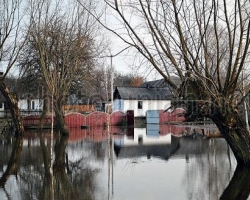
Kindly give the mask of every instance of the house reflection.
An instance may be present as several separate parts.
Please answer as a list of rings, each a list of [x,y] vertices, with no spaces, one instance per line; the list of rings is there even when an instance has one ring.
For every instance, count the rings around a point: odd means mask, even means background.
[[[148,124],[146,128],[130,128],[127,133],[122,137],[114,139],[114,150],[116,155],[118,159],[121,158],[130,158],[134,157],[147,156],[147,158],[154,156],[163,159],[168,159],[179,147],[179,138],[171,134],[171,132],[165,133],[164,134],[159,131],[159,124]]]
[[[112,148],[117,158],[117,159],[124,158],[128,158],[144,156],[148,158],[152,156],[157,157],[163,159],[168,159],[171,155],[175,153],[180,146],[179,143],[179,138],[186,130],[186,128],[170,125],[148,124],[143,128],[126,127],[128,128],[113,126],[108,127],[104,126],[94,126],[87,129],[75,128],[71,128],[68,143],[78,144],[82,144],[85,140],[89,141],[98,142],[104,141],[110,139],[112,140]],[[26,130],[26,135],[29,139],[29,143],[38,138],[34,133],[30,133]]]
[[[115,126],[106,127],[104,126],[96,126],[85,129],[74,128],[70,129],[69,143],[74,142],[80,142],[84,140],[88,140],[98,142],[105,140],[112,136],[113,142],[113,148],[116,155],[118,159],[123,158],[143,156],[147,156],[149,159],[152,155],[164,159],[168,159],[179,147],[179,138],[186,130],[186,128],[170,125],[148,124],[143,128],[127,127],[127,128]]]

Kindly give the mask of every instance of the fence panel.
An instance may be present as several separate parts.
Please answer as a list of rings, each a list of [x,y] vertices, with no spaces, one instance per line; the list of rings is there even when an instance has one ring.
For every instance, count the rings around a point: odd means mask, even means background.
[[[86,116],[86,125],[91,127],[94,126],[103,126],[108,124],[108,122],[110,115],[106,113],[102,112],[94,112]]]
[[[73,128],[79,128],[86,123],[86,117],[83,115],[79,113],[69,113],[71,114],[66,114],[65,117],[66,125],[67,123],[68,127]]]
[[[110,117],[111,125],[113,126],[122,125],[126,123],[126,114],[124,112],[120,111],[115,111],[117,112],[112,113]]]

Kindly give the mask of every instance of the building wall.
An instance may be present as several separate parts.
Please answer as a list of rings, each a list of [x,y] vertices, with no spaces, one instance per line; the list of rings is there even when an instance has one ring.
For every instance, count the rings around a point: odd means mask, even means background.
[[[43,108],[43,99],[30,99],[30,111],[35,111],[44,109]],[[18,103],[18,105],[21,111],[28,111],[28,100],[26,99],[20,99]]]
[[[114,111],[118,111],[118,110],[122,111],[126,113],[128,109],[129,110],[134,110],[134,116],[137,117],[142,117],[146,116],[146,111],[149,110],[159,110],[166,109],[171,106],[171,101],[169,100],[141,100],[142,104],[141,103],[141,108],[139,108],[139,104],[138,106],[140,100],[126,100],[117,99],[113,101],[115,102],[114,103],[113,107]]]

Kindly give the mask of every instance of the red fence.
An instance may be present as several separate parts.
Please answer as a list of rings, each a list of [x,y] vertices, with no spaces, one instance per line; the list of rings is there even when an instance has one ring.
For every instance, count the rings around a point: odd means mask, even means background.
[[[25,128],[33,126],[36,126],[40,124],[40,115],[30,115],[23,118],[23,125]],[[45,116],[44,119],[43,124],[46,125],[51,125],[52,123],[52,117],[50,116]],[[53,122],[55,123],[55,117]]]
[[[96,111],[90,114],[86,115],[76,112],[70,113],[65,115],[65,121],[69,128],[80,128],[81,126],[85,126],[94,127],[110,125],[112,126],[123,125],[127,124],[127,121],[128,115],[121,111],[117,111],[111,114]],[[165,112],[162,110],[159,111],[159,123],[161,124],[169,122],[180,122],[184,121],[185,117],[181,114],[185,111],[179,107],[172,112]],[[23,119],[23,122],[25,127],[27,126],[38,125],[40,121],[40,116],[38,115],[31,115],[33,116],[28,116]],[[45,124],[51,124],[52,121],[50,116],[45,117]]]
[[[69,128],[70,127],[75,128],[80,127],[86,123],[86,118],[83,114],[77,113],[69,113],[71,114],[66,114],[65,116],[65,120]]]
[[[86,115],[85,115],[78,113],[74,113],[66,114],[65,116],[65,120],[69,128],[70,127],[75,127],[88,126],[90,127],[95,126],[105,126],[109,124],[109,125],[113,126],[122,125],[127,123],[127,117],[125,113],[121,111],[117,111],[111,114],[103,113],[105,112],[99,112],[97,111],[90,114]],[[173,112],[165,112],[162,110],[159,111],[159,122],[160,124],[170,122],[181,122],[185,120],[185,119],[183,115],[184,110],[180,108],[176,108]]]
[[[126,116],[124,112],[118,111],[111,114],[112,115],[103,112],[99,112],[97,111],[90,114],[85,116],[85,115],[78,113],[74,113],[66,114],[65,117],[66,124],[70,127],[75,128],[83,126],[96,127],[101,126],[105,126],[109,124],[113,126],[115,126],[123,124],[126,122]]]
[[[109,114],[102,112],[94,112],[86,116],[86,125],[89,126],[102,126],[107,125],[109,124],[110,116]]]
[[[117,112],[113,112],[110,117],[111,123],[111,125],[125,125],[126,123],[126,114],[124,112],[120,111],[115,111]]]

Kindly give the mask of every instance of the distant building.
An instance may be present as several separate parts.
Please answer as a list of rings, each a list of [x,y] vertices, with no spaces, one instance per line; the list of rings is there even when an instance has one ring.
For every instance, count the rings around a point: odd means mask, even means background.
[[[19,99],[18,104],[19,107],[22,114],[22,115],[37,114],[41,113],[43,109],[43,102],[44,100],[40,98],[21,98],[23,99]]]

